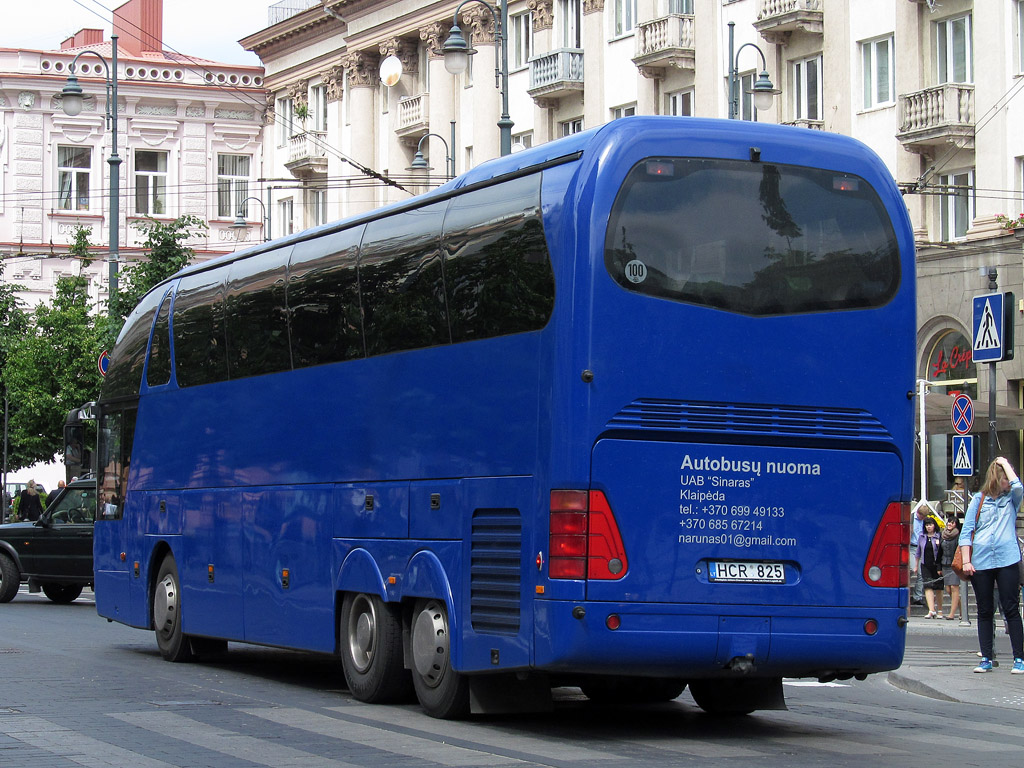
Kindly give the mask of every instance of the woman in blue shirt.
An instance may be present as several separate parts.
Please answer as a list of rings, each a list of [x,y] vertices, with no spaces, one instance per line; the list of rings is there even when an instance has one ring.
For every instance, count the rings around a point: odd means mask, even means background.
[[[1018,563],[1022,559],[1016,536],[1016,518],[1024,493],[1024,487],[1009,462],[1002,456],[990,463],[981,493],[974,496],[966,513],[958,544],[963,548],[963,571],[974,587],[978,611],[978,634],[983,658],[974,672],[987,672],[992,670],[993,643],[994,587],[998,585],[1002,614],[1008,626],[1014,657],[1013,674],[1024,674],[1024,629],[1018,607],[1020,592]]]

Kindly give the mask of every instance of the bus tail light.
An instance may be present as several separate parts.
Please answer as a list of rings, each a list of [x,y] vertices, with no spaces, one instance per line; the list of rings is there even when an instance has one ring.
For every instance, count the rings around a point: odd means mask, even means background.
[[[549,527],[549,551],[548,574],[551,579],[590,579],[617,580],[624,576],[628,567],[625,549],[615,517],[603,492],[593,491],[555,490],[551,492]]]
[[[907,587],[909,582],[910,504],[894,502],[889,504],[877,528],[864,566],[863,577],[870,586],[883,587]]]

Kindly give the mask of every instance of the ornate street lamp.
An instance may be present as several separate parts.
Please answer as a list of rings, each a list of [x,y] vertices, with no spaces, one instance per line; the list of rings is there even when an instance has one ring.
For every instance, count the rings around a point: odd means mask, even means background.
[[[766,57],[759,47],[753,43],[745,43],[734,53],[734,22],[729,22],[729,118],[736,120],[739,116],[740,96],[738,62],[738,58],[743,49],[749,46],[754,48],[760,56],[762,64],[762,70],[759,75],[751,90],[754,107],[759,110],[765,110],[772,106],[776,92],[768,74]]]
[[[75,116],[81,113],[83,106],[83,91],[75,75],[76,64],[83,55],[90,54],[99,58],[105,68],[106,102],[106,125],[111,133],[111,154],[108,160],[110,172],[109,207],[110,211],[109,234],[109,294],[111,302],[118,288],[119,232],[119,168],[122,161],[118,154],[117,136],[118,132],[117,77],[117,35],[111,35],[112,50],[110,66],[102,55],[92,50],[83,51],[76,55],[70,66],[66,85],[62,90],[62,109],[66,115]]]
[[[508,68],[508,19],[507,0],[502,0],[500,8],[500,16],[493,6],[485,0],[464,0],[456,8],[450,33],[442,48],[446,70],[452,74],[460,74],[468,68],[468,56],[475,54],[476,50],[469,47],[458,24],[459,13],[463,6],[470,2],[477,2],[485,6],[491,13],[495,21],[498,46],[495,50],[495,82],[501,93],[502,99],[502,113],[497,123],[500,135],[500,154],[503,156],[511,153],[511,131],[514,124],[509,115]]]
[[[264,225],[264,242],[271,240],[270,225],[270,219],[267,213],[266,206],[260,198],[254,196],[250,196],[241,201],[239,210],[233,224],[229,225],[229,228],[238,229],[248,229],[249,226],[245,216],[246,211],[245,204],[251,200],[258,202],[262,208],[263,217],[261,221]]]
[[[415,171],[424,170],[428,171],[433,169],[424,157],[421,149],[424,142],[429,136],[433,136],[441,140],[445,147],[446,157],[446,172],[449,179],[454,178],[455,174],[455,160],[451,153],[451,147],[454,147],[455,137],[455,121],[451,121],[451,146],[441,135],[434,133],[427,133],[420,138],[417,145],[417,149],[411,164],[406,170]]]

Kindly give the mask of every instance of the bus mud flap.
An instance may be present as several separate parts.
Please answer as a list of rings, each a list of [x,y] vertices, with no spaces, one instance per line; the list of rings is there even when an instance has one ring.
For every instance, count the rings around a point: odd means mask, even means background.
[[[550,712],[554,709],[550,682],[545,675],[533,674],[522,677],[514,673],[496,674],[474,675],[469,678],[470,692],[470,710],[472,714],[505,714]]]

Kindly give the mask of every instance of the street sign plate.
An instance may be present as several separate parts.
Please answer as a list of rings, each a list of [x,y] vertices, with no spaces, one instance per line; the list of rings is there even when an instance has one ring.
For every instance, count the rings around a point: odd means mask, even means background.
[[[971,399],[968,395],[962,393],[957,395],[954,399],[951,410],[951,421],[953,429],[957,434],[962,435],[969,433],[973,425],[974,412],[973,411],[973,403]]]
[[[1003,359],[1004,353],[1003,340],[1004,310],[1003,305],[1004,297],[1002,293],[991,293],[973,298],[973,362],[997,362]]]
[[[966,477],[974,474],[973,461],[974,454],[973,447],[973,436],[967,435],[959,435],[952,437],[953,476]]]

